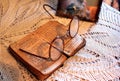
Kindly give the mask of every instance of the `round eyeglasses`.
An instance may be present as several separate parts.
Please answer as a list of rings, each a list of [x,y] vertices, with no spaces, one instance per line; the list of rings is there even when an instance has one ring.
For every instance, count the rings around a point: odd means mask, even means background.
[[[60,59],[62,55],[66,55],[64,56],[69,57],[66,53],[64,53],[65,44],[64,40],[65,42],[65,38],[70,38],[71,39],[75,37],[78,33],[79,27],[79,20],[77,15],[75,15],[71,20],[69,24],[68,23],[68,28],[65,34],[66,35],[59,36],[59,35],[54,38],[51,43],[48,44],[50,44],[49,49],[49,57],[44,59],[51,61],[55,61],[59,59],[59,57]],[[47,12],[46,6],[47,6],[53,9],[54,11],[55,9],[50,6],[46,4],[44,4],[43,7],[48,14],[53,18],[54,18],[49,12],[48,10]]]

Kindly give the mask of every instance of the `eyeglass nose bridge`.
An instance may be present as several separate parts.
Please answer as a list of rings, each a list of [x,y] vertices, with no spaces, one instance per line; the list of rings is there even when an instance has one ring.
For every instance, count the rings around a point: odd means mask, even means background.
[[[62,40],[65,40],[71,38],[69,32],[69,30],[67,30],[66,34],[62,36],[61,37]]]

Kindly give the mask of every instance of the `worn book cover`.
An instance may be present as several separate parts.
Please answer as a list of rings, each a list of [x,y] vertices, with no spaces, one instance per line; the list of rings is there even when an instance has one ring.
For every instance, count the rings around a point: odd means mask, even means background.
[[[65,34],[66,30],[67,32],[67,27],[55,21],[51,21],[47,23],[40,27],[35,31],[26,36],[20,40],[16,41],[15,43],[11,44],[9,49],[10,49],[11,52],[16,59],[16,60],[20,60],[20,62],[22,62],[38,79],[43,80],[50,76],[51,74],[52,73],[57,69],[64,63],[66,59],[73,55],[85,45],[85,41],[81,36],[77,35],[75,37],[71,38],[64,39],[64,44],[61,42],[63,41],[58,38],[54,43],[52,42],[59,34],[59,36]],[[61,48],[61,46],[63,47],[65,48]]]

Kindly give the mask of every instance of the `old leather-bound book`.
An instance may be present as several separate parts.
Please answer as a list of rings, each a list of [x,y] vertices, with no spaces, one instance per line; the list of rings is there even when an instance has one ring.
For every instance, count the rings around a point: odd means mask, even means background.
[[[81,36],[77,34],[73,37],[67,36],[69,37],[65,37],[66,32],[68,27],[65,26],[56,21],[51,21],[47,23],[40,27],[36,30],[33,32],[29,34],[20,40],[16,41],[15,43],[11,44],[9,48],[15,58],[24,64],[27,69],[35,75],[38,79],[43,80],[50,76],[51,74],[52,73],[61,66],[62,66],[66,59],[73,55],[85,45],[85,41]]]

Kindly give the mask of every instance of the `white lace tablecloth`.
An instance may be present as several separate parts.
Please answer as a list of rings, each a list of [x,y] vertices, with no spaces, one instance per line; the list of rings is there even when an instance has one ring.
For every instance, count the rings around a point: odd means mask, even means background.
[[[103,2],[101,9],[101,11],[99,15],[99,19],[97,23],[93,26],[89,32],[81,35],[82,36],[86,39],[86,46],[82,49],[74,56],[68,59],[61,68],[52,74],[47,81],[85,81],[120,81],[120,12],[111,7],[104,3]]]

